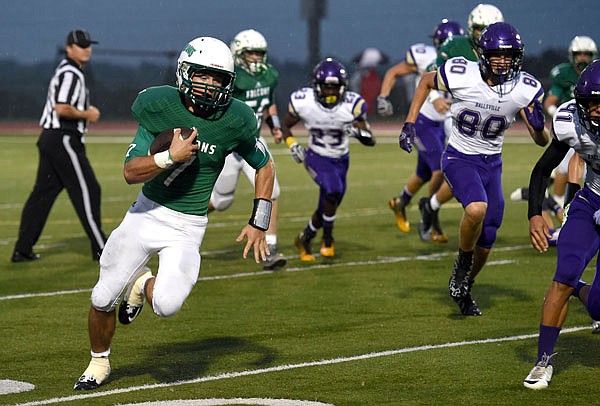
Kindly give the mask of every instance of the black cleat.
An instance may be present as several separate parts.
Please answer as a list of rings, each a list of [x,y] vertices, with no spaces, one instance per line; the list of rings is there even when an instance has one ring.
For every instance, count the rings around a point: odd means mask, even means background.
[[[152,275],[150,269],[146,267],[142,268],[143,272],[128,288],[118,309],[118,318],[120,323],[126,325],[132,323],[137,316],[141,313],[145,299],[144,288],[146,282]]]
[[[471,271],[472,273],[473,252],[465,252],[459,249],[459,254],[455,260],[449,281],[449,286],[448,286],[450,295],[453,299],[463,297],[470,293],[473,282],[471,281],[470,277]]]
[[[21,252],[17,251],[14,251],[12,256],[11,261],[15,263],[22,262],[28,262],[35,261],[40,259],[40,255],[34,252],[26,253]]]
[[[431,240],[435,242],[442,243],[446,243],[448,240],[448,238],[442,229],[439,220],[439,211],[432,211],[431,234]]]
[[[478,307],[476,303],[469,292],[465,296],[458,298],[453,297],[453,299],[458,306],[462,314],[466,316],[481,316],[482,314],[481,310]]]
[[[432,227],[436,212],[434,212],[430,205],[429,199],[428,197],[424,197],[419,200],[419,210],[421,215],[421,219],[418,228],[420,238],[424,241],[431,241]]]

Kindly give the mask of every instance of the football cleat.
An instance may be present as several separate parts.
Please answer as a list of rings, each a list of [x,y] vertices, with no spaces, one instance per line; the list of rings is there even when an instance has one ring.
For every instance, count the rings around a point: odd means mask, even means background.
[[[407,219],[405,208],[406,208],[406,203],[402,196],[398,196],[389,200],[389,205],[390,209],[394,212],[396,221],[396,225],[399,230],[407,234],[410,230],[410,224]]]
[[[287,261],[286,257],[277,251],[277,247],[274,245],[268,245],[270,253],[264,261],[260,260],[263,266],[263,270],[274,270],[282,267],[286,265]]]
[[[543,389],[547,388],[552,378],[553,372],[553,366],[549,364],[550,360],[555,354],[549,355],[544,354],[539,362],[538,362],[525,379],[523,383],[526,388],[537,390]]]
[[[448,286],[450,295],[455,301],[467,295],[470,291],[473,282],[470,279],[470,274],[472,270],[472,263],[467,263],[467,261],[459,255],[456,259],[451,274],[449,281],[449,286]]]
[[[126,325],[131,323],[140,313],[142,309],[144,301],[144,287],[147,280],[152,277],[151,271],[146,267],[143,268],[144,273],[136,279],[134,283],[129,286],[119,307],[118,316],[120,323]]]
[[[25,253],[18,251],[14,251],[11,260],[13,263],[24,262],[28,262],[35,261],[39,259],[40,259],[40,255],[34,252],[26,253]]]
[[[324,239],[321,244],[320,253],[322,257],[326,257],[329,258],[334,257],[335,254],[334,243],[333,239],[329,240],[329,241]]]
[[[444,243],[448,242],[448,238],[444,232],[440,230],[432,229],[431,232],[431,240],[438,243]]]
[[[430,241],[432,238],[432,226],[435,212],[433,210],[430,205],[428,197],[422,197],[419,202],[419,210],[421,215],[421,219],[418,228],[420,238],[424,241]]]
[[[311,251],[310,245],[310,241],[302,231],[295,239],[295,245],[299,252],[300,256],[300,260],[304,262],[308,262],[315,261],[315,258]]]
[[[74,385],[74,390],[92,390],[97,388],[107,379],[111,372],[110,363],[108,357],[92,357],[92,358],[87,368],[82,375]]]
[[[479,308],[469,292],[464,296],[458,298],[452,297],[452,298],[459,307],[462,315],[467,316],[480,316],[483,314]]]

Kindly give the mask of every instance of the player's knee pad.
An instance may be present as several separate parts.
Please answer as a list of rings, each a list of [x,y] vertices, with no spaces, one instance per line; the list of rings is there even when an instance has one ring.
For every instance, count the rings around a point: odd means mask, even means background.
[[[419,158],[418,161],[415,173],[419,178],[423,180],[424,183],[428,182],[431,178],[432,176],[432,172],[428,165],[427,164],[424,159]]]
[[[91,299],[92,307],[99,311],[105,312],[109,312],[115,309],[119,297],[111,293],[111,291],[102,285],[96,284],[92,290]]]
[[[596,320],[600,320],[600,295],[598,291],[594,291],[593,286],[591,291],[590,289],[590,294],[588,298],[586,306],[589,314],[592,319]]]
[[[152,305],[154,313],[160,317],[169,317],[175,315],[181,309],[184,300],[175,295],[163,294],[157,294],[155,289]]]
[[[493,245],[496,240],[498,227],[494,225],[484,225],[479,238],[477,242],[477,246],[488,249],[490,249]]]
[[[234,200],[234,195],[238,179],[239,173],[226,174],[222,172],[214,186],[211,196],[211,202],[216,211],[223,211],[230,207]]]
[[[213,189],[213,193],[211,195],[211,203],[214,209],[218,211],[223,211],[229,208],[232,204],[234,200],[234,194],[224,195],[217,193]]]
[[[326,202],[336,205],[339,203],[342,197],[343,196],[341,192],[329,192],[325,194],[324,198]]]

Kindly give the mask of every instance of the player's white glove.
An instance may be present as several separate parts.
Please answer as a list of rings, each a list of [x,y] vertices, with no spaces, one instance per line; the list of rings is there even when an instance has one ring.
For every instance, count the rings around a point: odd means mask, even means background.
[[[342,129],[343,129],[344,136],[345,135],[349,137],[353,137],[357,138],[360,137],[360,129],[356,127],[352,124],[351,123],[349,124],[345,124]]]
[[[381,116],[389,116],[393,115],[393,106],[391,102],[388,97],[384,96],[378,96],[376,100],[377,104],[377,113]]]
[[[298,143],[294,143],[289,147],[292,155],[292,157],[296,163],[300,163],[304,162],[306,154],[305,148],[299,144]]]
[[[365,129],[365,130],[360,129],[351,124],[344,125],[343,133],[349,137],[353,137],[357,139],[364,145],[371,146],[375,145],[375,141],[372,135],[371,131]]]

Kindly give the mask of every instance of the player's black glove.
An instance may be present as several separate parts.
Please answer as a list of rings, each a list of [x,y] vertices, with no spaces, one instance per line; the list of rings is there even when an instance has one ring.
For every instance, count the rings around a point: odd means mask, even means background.
[[[411,141],[413,140],[416,135],[416,131],[413,123],[409,122],[405,122],[402,129],[401,133],[399,137],[399,147],[409,153],[413,152],[412,151]]]

